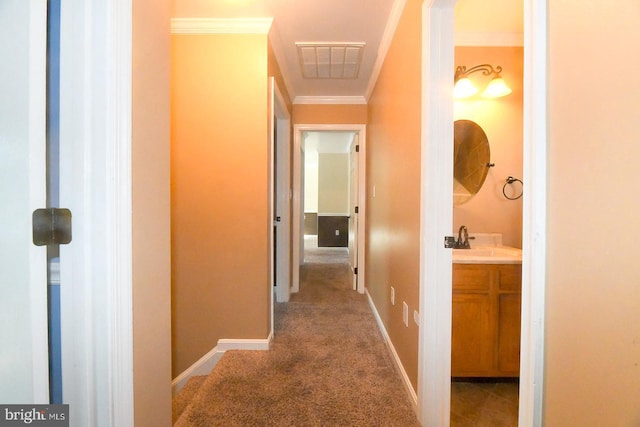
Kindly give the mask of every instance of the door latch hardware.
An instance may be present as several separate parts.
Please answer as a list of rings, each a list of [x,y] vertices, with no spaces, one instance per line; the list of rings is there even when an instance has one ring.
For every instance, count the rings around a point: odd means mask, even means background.
[[[444,247],[447,248],[454,248],[456,243],[456,240],[454,236],[445,236],[444,239]]]
[[[33,239],[33,243],[37,246],[42,246],[54,244],[67,244],[71,242],[72,238],[72,215],[70,209],[52,208],[36,209],[33,213],[32,217]]]

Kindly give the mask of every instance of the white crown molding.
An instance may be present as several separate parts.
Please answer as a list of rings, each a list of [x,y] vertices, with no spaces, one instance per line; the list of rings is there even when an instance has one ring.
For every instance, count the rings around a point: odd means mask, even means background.
[[[492,46],[496,47],[505,46],[524,46],[524,37],[523,33],[515,32],[456,32],[454,36],[456,46]]]
[[[365,96],[365,101],[369,99],[372,93],[389,49],[406,3],[406,0],[395,0],[392,7],[378,50],[378,55],[371,74]]]
[[[293,103],[296,104],[329,104],[327,105],[336,104],[351,105],[355,104],[360,105],[367,104],[365,97],[361,96],[296,96]]]
[[[268,34],[273,22],[273,18],[242,18],[232,19],[210,18],[173,18],[171,21],[171,34]]]

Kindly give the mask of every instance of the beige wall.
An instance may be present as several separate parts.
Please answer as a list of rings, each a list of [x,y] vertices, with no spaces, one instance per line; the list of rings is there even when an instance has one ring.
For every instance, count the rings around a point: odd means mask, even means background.
[[[169,115],[170,111],[169,84],[170,46],[169,31],[170,1],[134,0],[133,5],[133,42],[132,59],[133,63],[132,100],[132,191],[133,269],[134,413],[136,426],[171,426],[171,344],[170,207]]]
[[[171,97],[172,243],[173,376],[178,375],[214,347],[220,338],[267,338],[270,327],[269,233],[268,72],[268,43],[266,35],[172,35]]]
[[[613,3],[599,2],[551,1],[549,11],[549,94],[548,199],[546,333],[544,389],[544,424],[550,426],[639,426],[640,422],[640,275],[638,268],[638,220],[640,216],[640,203],[635,195],[640,153],[640,81],[636,72],[640,66],[640,7],[636,0],[621,0]]]
[[[343,214],[348,215],[349,211],[349,155],[341,153],[319,153],[318,170],[318,214]]]
[[[415,389],[417,381],[418,341],[418,329],[411,316],[408,328],[402,322],[402,302],[406,300],[411,314],[419,305],[420,166],[421,61],[421,0],[408,0],[400,22],[369,104],[367,143],[368,156],[367,163],[367,214],[366,285],[411,381]],[[394,286],[396,291],[396,304],[392,306],[389,301],[390,286]],[[374,185],[377,190],[374,198],[372,190]]]
[[[476,196],[466,203],[454,208],[453,213],[454,232],[462,225],[466,225],[471,233],[492,232],[503,233],[503,244],[520,248],[522,244],[522,198],[514,201],[506,199],[503,194],[503,187],[508,176],[522,179],[523,133],[523,47],[457,47],[455,51],[455,66],[464,65],[468,68],[481,64],[499,65],[503,67],[502,75],[513,91],[509,96],[495,99],[484,99],[478,96],[455,102],[454,116],[455,120],[463,119],[475,121],[483,128],[489,141],[492,162],[496,165],[490,169],[484,184]],[[476,82],[481,91],[490,79],[479,72],[471,75],[471,79]]]
[[[304,183],[304,212],[318,212],[318,161],[319,153],[314,150],[306,150],[304,153],[304,175],[303,179]]]
[[[294,124],[366,124],[367,120],[367,105],[352,104],[342,105],[329,105],[307,104],[294,104],[292,120]]]

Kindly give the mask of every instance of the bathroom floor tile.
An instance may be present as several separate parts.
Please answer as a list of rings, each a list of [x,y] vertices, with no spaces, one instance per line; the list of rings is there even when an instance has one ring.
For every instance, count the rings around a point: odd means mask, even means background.
[[[506,427],[517,426],[518,416],[518,382],[510,380],[502,381],[479,380],[452,381],[451,398],[451,427]]]

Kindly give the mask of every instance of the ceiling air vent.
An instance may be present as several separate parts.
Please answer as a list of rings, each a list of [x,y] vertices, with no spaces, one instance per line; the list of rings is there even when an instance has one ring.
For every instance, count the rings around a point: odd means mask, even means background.
[[[358,77],[362,55],[366,43],[306,43],[296,42],[303,77],[313,79],[354,79]]]

